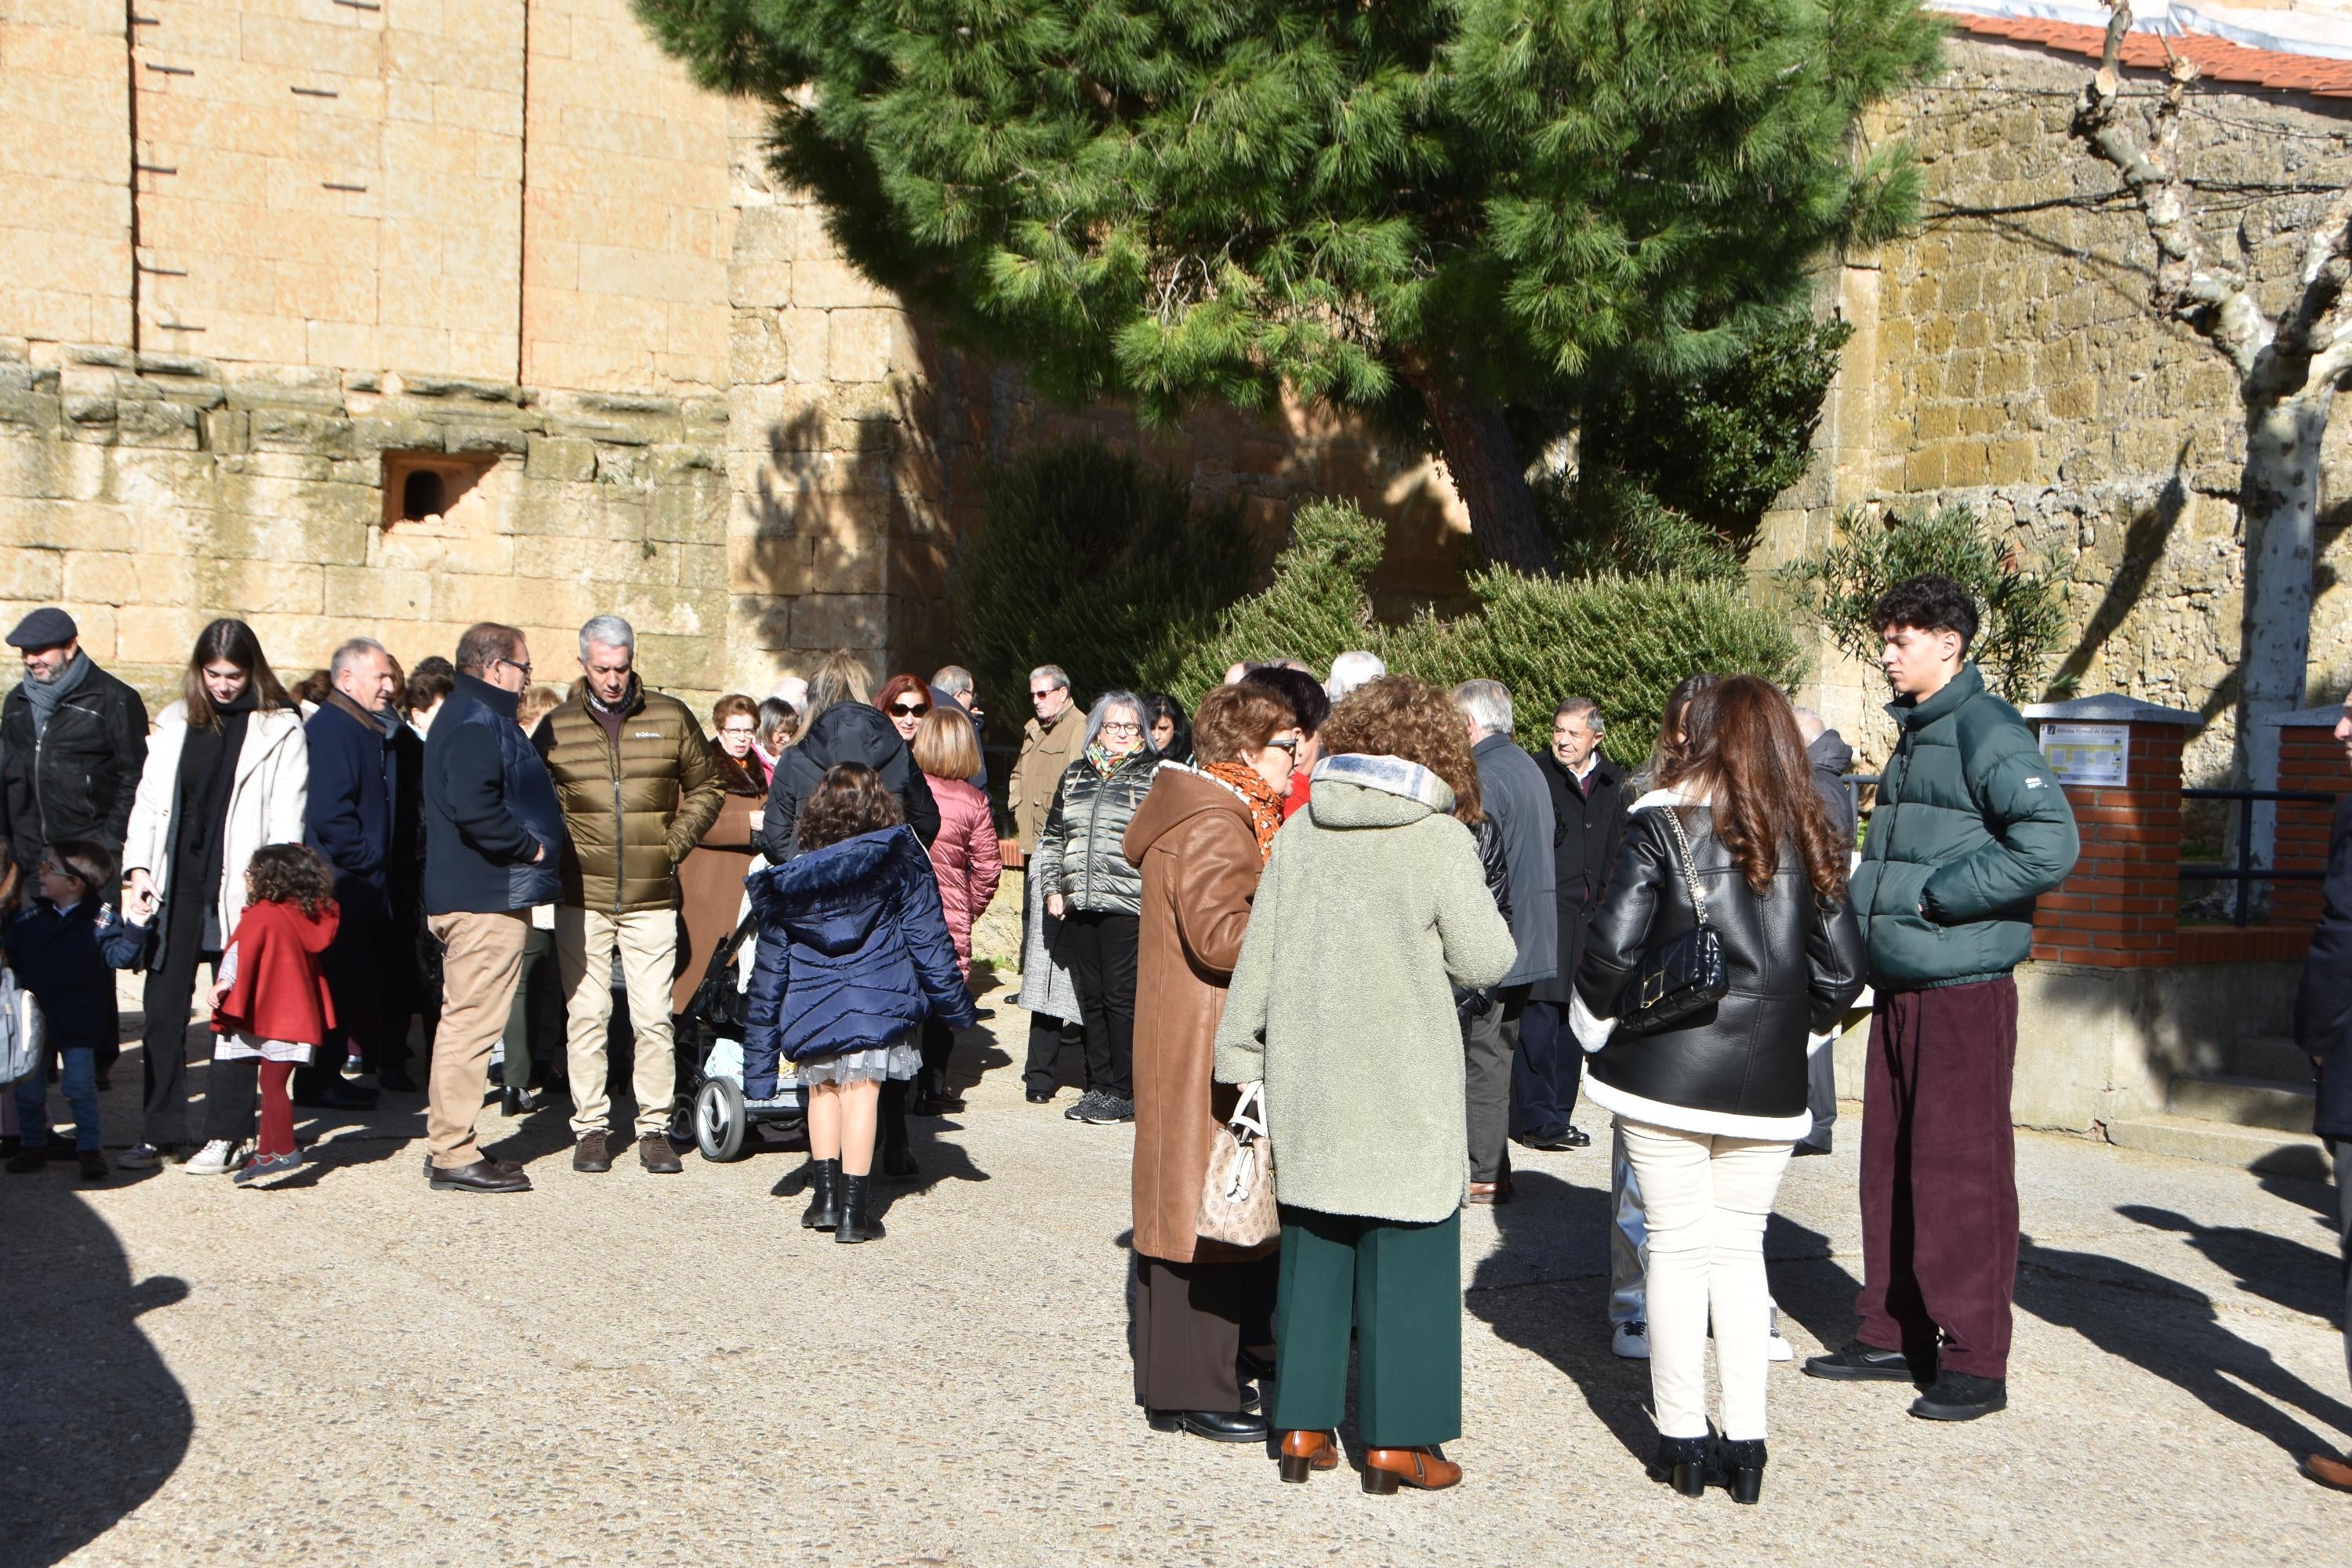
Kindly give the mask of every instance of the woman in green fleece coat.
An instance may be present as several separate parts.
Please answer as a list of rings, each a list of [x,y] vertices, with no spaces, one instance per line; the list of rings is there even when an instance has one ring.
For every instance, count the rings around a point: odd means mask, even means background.
[[[1469,826],[1480,818],[1475,769],[1452,700],[1438,689],[1394,676],[1367,684],[1337,707],[1320,732],[1328,756],[1314,769],[1311,804],[1280,832],[1261,881],[1217,1036],[1216,1079],[1232,1084],[1263,1080],[1283,1227],[1276,1317],[1276,1376],[1270,1426],[1283,1431],[1282,1478],[1295,1482],[1337,1464],[1352,1325],[1358,1336],[1365,1489],[1453,1486],[1461,1473],[1436,1447],[1461,1436],[1459,1211],[1468,1183],[1463,1052],[1452,987],[1496,984],[1517,960],[1516,944],[1487,889]]]

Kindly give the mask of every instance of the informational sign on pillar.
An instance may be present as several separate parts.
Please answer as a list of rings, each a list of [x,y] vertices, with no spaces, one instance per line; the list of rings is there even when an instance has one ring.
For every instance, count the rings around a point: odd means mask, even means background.
[[[2129,728],[2128,724],[2043,722],[2040,727],[2040,747],[2046,763],[2062,784],[2079,788],[2122,787],[2127,780],[2129,754]]]

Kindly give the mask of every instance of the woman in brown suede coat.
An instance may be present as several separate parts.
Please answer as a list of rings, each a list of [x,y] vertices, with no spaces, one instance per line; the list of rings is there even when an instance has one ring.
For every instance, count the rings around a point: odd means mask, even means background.
[[[1123,838],[1123,849],[1142,879],[1134,1065],[1133,1245],[1139,1280],[1135,1323],[1136,1393],[1154,1428],[1236,1442],[1264,1442],[1267,1430],[1263,1414],[1244,1405],[1240,1369],[1244,1346],[1269,1346],[1274,1290],[1273,1245],[1245,1251],[1197,1236],[1196,1216],[1215,1127],[1233,1110],[1236,1090],[1212,1083],[1215,1035],[1262,868],[1270,855],[1298,742],[1297,719],[1280,698],[1261,687],[1235,686],[1213,690],[1195,717],[1195,764],[1164,763]]]

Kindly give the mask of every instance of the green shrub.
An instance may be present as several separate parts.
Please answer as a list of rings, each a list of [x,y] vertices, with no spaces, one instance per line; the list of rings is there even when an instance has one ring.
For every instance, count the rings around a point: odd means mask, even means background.
[[[1790,563],[1780,574],[1801,595],[1840,649],[1853,658],[1875,663],[1882,640],[1871,625],[1871,610],[1888,588],[1910,576],[1931,572],[1948,574],[1968,588],[1977,600],[1981,624],[1970,653],[1994,691],[2014,703],[2038,696],[2042,674],[2067,635],[2063,577],[2054,558],[2030,564],[1995,536],[1984,519],[1969,508],[1953,503],[1928,512],[1890,513],[1875,521],[1851,511],[1840,520],[1843,539],[1814,560]]]
[[[1586,577],[1610,573],[1630,575],[1672,575],[1727,583],[1743,575],[1741,546],[1718,531],[1664,503],[1643,487],[1621,477],[1586,476],[1565,495],[1562,487],[1538,483],[1538,506],[1552,518],[1559,568],[1566,577]]]
[[[1150,689],[1176,693],[1189,709],[1223,679],[1225,671],[1235,660],[1292,657],[1325,670],[1339,652],[1374,646],[1377,636],[1365,584],[1382,558],[1386,528],[1349,502],[1318,499],[1299,506],[1293,518],[1290,541],[1276,557],[1272,583],[1261,591],[1238,599],[1217,615],[1206,636],[1162,639],[1142,675]]]
[[[1026,453],[987,475],[982,524],[950,562],[950,586],[961,652],[990,707],[1019,714],[1029,670],[1047,662],[1065,668],[1081,701],[1106,689],[1155,686],[1147,671],[1165,668],[1168,649],[1198,646],[1212,636],[1218,612],[1247,591],[1257,576],[1259,553],[1234,506],[1193,510],[1183,483],[1097,444],[1083,442]]]

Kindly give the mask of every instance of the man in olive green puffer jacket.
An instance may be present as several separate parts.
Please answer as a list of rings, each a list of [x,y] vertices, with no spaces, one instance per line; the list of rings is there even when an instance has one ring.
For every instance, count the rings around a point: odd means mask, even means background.
[[[2011,1104],[2018,1002],[2012,970],[2029,956],[2035,897],[2060,885],[2074,864],[2079,846],[2071,809],[2024,720],[1990,690],[1967,654],[1979,620],[1970,595],[1950,577],[1930,574],[1898,584],[1874,607],[1898,731],[1850,893],[1864,931],[1876,1004],[1866,1058],[1862,1184],[1865,1276],[1855,1342],[1807,1363],[1808,1373],[1837,1380],[1932,1381],[1911,1412],[1931,1419],[1969,1420],[2002,1408],[2019,1238]]]
[[[682,1168],[666,1136],[676,1089],[669,1006],[678,942],[677,867],[709,826],[725,801],[721,776],[694,712],[675,698],[646,690],[634,671],[635,633],[620,616],[599,616],[583,626],[579,644],[583,678],[572,697],[547,714],[532,739],[554,782],[570,839],[562,862],[562,891],[555,911],[557,956],[568,1005],[567,1033],[575,1170],[609,1170],[606,1036],[611,1009],[610,968],[617,948],[635,1038],[633,1080],[639,1161],[649,1171],[673,1174]]]

